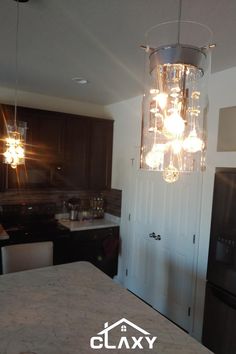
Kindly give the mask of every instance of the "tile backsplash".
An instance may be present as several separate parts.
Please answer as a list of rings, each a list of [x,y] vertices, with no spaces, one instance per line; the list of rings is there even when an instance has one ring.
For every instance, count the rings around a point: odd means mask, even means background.
[[[58,212],[61,212],[63,207],[63,201],[67,201],[72,198],[77,198],[81,199],[81,204],[84,208],[89,207],[89,199],[95,196],[102,195],[104,199],[104,206],[105,212],[116,216],[120,216],[121,212],[121,198],[122,192],[119,190],[112,189],[110,190],[106,190],[99,192],[95,191],[83,190],[34,190],[36,191],[28,190],[23,190],[9,191],[0,193],[0,204],[12,204],[53,202],[57,204]]]

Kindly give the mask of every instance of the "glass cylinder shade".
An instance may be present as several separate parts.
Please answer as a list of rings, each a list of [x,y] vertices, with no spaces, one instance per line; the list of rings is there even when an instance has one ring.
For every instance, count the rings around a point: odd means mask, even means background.
[[[186,37],[186,42],[183,44],[179,43],[175,44],[168,43],[160,46],[149,39],[147,42],[146,59],[146,71],[145,92],[143,97],[142,116],[141,168],[157,171],[163,171],[163,178],[170,183],[176,181],[182,172],[191,172],[205,169],[206,133],[206,118],[208,106],[207,89],[208,74],[210,69],[210,56],[209,43],[206,43],[200,47],[193,44],[189,44]],[[157,26],[154,30],[159,30],[161,26]]]
[[[22,121],[18,122],[17,126],[12,122],[8,122],[7,125],[7,137],[4,139],[5,143],[5,150],[3,154],[4,158],[4,163],[9,164],[14,169],[19,165],[21,165],[25,163],[25,152],[24,143],[26,139],[26,130],[27,126],[26,122],[20,122]]]

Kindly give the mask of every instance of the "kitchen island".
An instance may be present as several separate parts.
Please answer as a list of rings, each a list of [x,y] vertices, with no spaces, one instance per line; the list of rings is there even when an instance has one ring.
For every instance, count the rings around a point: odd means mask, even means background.
[[[110,353],[127,353],[128,346],[136,346],[133,352],[167,354],[206,354],[211,352],[157,312],[116,283],[88,262],[77,262],[68,264],[9,274],[0,276],[0,300],[1,304],[0,339],[0,354],[71,354]],[[146,336],[153,341],[153,350],[149,349]],[[90,347],[96,345],[97,350]],[[105,345],[111,347],[105,350]],[[120,349],[116,349],[120,345]]]

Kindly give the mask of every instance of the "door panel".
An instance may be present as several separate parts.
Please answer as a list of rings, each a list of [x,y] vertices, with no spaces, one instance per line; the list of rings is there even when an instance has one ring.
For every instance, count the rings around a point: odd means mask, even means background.
[[[201,175],[193,174],[188,176],[183,175],[177,184],[170,185],[166,185],[165,206],[165,214],[163,220],[163,239],[167,240],[165,246],[169,251],[169,273],[166,275],[169,281],[167,307],[163,309],[159,303],[154,305],[157,309],[186,330],[190,330],[191,322],[187,308],[192,307],[193,285],[194,247],[193,240],[193,235],[198,233],[200,193],[198,193],[200,186]]]
[[[187,309],[192,306],[193,288],[193,282],[194,252],[193,235],[198,233],[200,196],[200,191],[201,174],[183,175],[177,183],[171,185],[163,181],[161,173],[138,171],[133,168],[133,193],[131,213],[131,244],[132,254],[130,254],[128,288],[149,303],[156,309],[186,330],[190,330],[191,320]],[[154,233],[162,238],[149,237],[149,233]]]

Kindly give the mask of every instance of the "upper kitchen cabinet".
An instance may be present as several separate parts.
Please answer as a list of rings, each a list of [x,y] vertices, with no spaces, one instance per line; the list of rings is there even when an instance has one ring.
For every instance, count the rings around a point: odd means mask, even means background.
[[[78,189],[92,189],[96,190],[109,188],[111,184],[111,168],[113,133],[113,121],[104,119],[93,118],[49,111],[18,107],[17,120],[27,122],[26,155],[25,165],[19,166],[14,171],[10,166],[1,164],[1,169],[2,189],[26,188],[28,189],[43,188]],[[1,116],[1,128],[4,132],[4,116],[8,120],[12,119],[14,115],[14,107],[6,105],[2,105]]]
[[[90,135],[91,139],[90,146],[90,153],[89,184],[90,188],[95,190],[102,189],[107,189],[111,187],[112,154],[113,132],[113,121],[109,120],[101,119],[93,119],[91,123],[91,130]]]
[[[65,139],[65,187],[72,189],[89,189],[89,159],[90,127],[90,120],[85,117],[75,117],[71,116],[66,118]]]
[[[17,120],[27,122],[26,145],[26,156],[25,165],[18,166],[16,171],[8,166],[5,167],[6,171],[6,181],[5,188],[10,189],[19,187],[24,188],[58,187],[63,184],[61,176],[64,149],[63,145],[64,141],[64,118],[58,113],[21,107],[18,107],[17,112]],[[9,105],[7,108],[8,115],[8,119],[12,118],[14,109]]]

